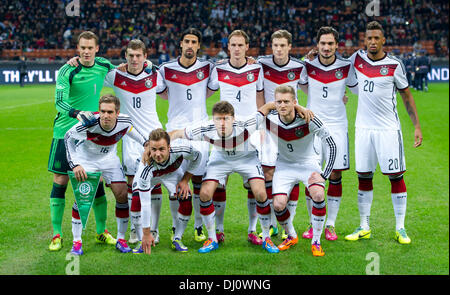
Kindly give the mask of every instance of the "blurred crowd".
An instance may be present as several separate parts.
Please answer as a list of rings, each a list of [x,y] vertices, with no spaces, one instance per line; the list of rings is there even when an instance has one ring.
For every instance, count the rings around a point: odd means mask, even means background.
[[[66,6],[73,1],[31,0],[26,1],[12,0],[3,0],[0,9],[0,49],[22,49],[28,51],[36,49],[75,48],[76,33],[82,30],[92,30],[100,36],[101,48],[123,48],[132,38],[140,38],[159,55],[164,54],[171,58],[177,54],[179,33],[189,27],[197,27],[202,31],[204,38],[204,46],[226,48],[228,33],[237,28],[245,30],[251,37],[250,47],[264,48],[268,46],[271,33],[278,29],[287,29],[293,34],[293,47],[314,45],[317,28],[326,25],[334,26],[340,33],[340,45],[349,46],[360,46],[360,32],[365,32],[365,25],[369,20],[378,19],[385,28],[386,45],[412,45],[424,40],[433,40],[435,55],[440,56],[448,55],[448,1],[380,0],[380,18],[366,15],[367,1],[344,0],[340,1],[320,0],[310,1],[294,0],[268,1],[206,0],[185,1],[179,0],[150,0],[130,1],[108,0],[80,1],[79,15],[66,16]]]

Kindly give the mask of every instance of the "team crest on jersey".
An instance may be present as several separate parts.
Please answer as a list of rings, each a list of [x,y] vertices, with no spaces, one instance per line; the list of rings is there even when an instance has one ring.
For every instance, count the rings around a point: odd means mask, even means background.
[[[295,130],[295,135],[299,138],[303,137],[304,136],[304,132],[303,129],[300,128]]]
[[[335,73],[335,77],[338,79],[342,79],[343,75],[342,71],[341,70],[337,70]]]
[[[196,77],[200,80],[204,79],[204,75],[203,71],[199,71],[198,73],[197,71]]]
[[[380,70],[380,74],[383,76],[387,75],[389,71],[387,67],[381,67]]]
[[[250,72],[247,74],[247,79],[249,82],[253,82],[255,79],[254,73]]]
[[[149,79],[145,81],[145,86],[150,89],[151,87],[152,89],[153,83],[151,79]]]
[[[292,72],[288,72],[287,77],[288,79],[292,81],[293,80],[295,79],[295,73],[291,71]]]

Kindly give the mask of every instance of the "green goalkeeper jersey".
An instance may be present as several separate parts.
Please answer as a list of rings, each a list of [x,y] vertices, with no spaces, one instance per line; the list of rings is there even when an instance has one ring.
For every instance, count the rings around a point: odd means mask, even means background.
[[[54,121],[54,127],[53,138],[60,139],[64,138],[65,133],[74,125],[79,121],[72,117],[75,110],[86,111],[91,111],[93,112],[98,110],[98,104],[105,77],[109,71],[116,67],[106,59],[101,57],[96,57],[94,65],[89,67],[81,65],[81,62],[77,68],[66,64],[60,68],[56,82],[55,101],[56,108],[58,112]]]

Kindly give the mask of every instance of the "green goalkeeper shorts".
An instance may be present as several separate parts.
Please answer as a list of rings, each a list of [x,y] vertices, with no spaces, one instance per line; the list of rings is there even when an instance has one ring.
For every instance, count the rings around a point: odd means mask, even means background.
[[[55,173],[68,175],[67,170],[71,170],[68,163],[66,155],[66,148],[64,143],[64,139],[57,139],[53,138],[50,150],[48,165],[48,171]]]

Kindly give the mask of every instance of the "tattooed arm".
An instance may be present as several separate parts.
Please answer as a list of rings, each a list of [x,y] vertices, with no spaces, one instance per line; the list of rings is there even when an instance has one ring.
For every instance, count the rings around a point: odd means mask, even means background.
[[[422,139],[423,139],[419,120],[415,103],[414,99],[409,89],[410,88],[407,88],[403,90],[399,90],[400,94],[402,98],[406,109],[410,117],[415,128],[414,137],[415,135],[415,140],[414,145],[415,147],[419,147],[422,143]]]

